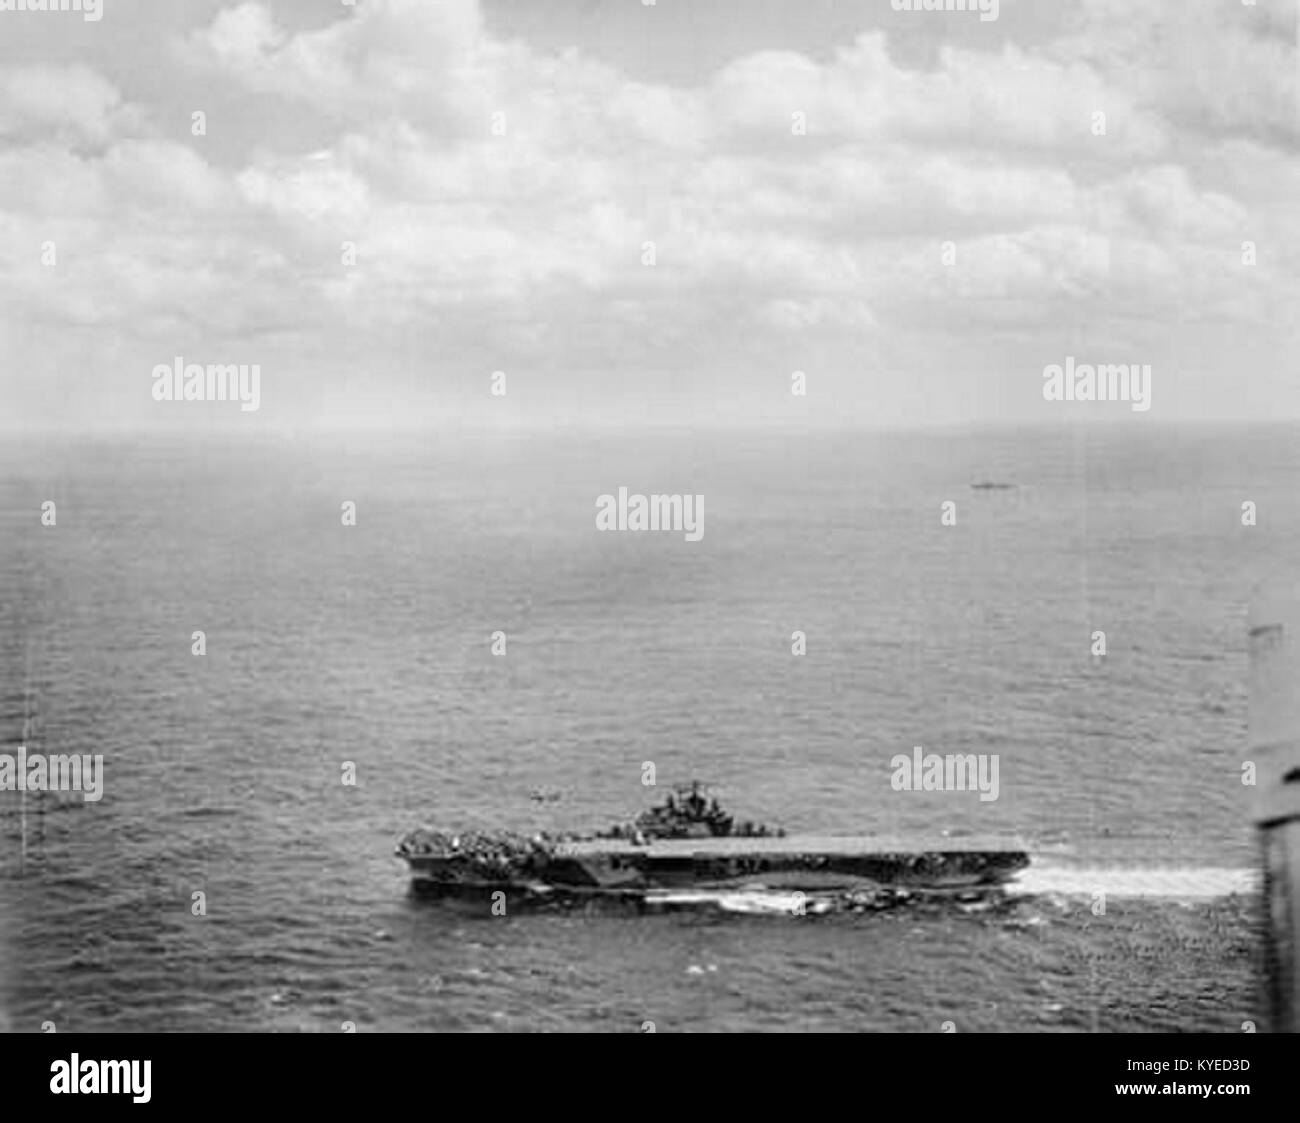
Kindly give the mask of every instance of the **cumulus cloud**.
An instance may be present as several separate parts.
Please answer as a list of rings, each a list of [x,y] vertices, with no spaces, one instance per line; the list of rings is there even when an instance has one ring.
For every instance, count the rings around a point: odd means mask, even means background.
[[[1062,303],[1236,316],[1250,324],[1266,323],[1294,279],[1295,259],[1266,254],[1251,274],[1234,267],[1242,240],[1295,230],[1283,192],[1271,198],[1249,170],[1266,167],[1273,183],[1295,182],[1292,45],[1274,16],[1195,0],[1173,7],[1086,0],[1057,39],[941,47],[926,67],[900,63],[884,30],[865,31],[817,58],[781,49],[744,54],[686,84],[651,83],[577,48],[554,52],[490,35],[475,1],[374,0],[340,8],[322,27],[293,28],[268,4],[226,7],[171,43],[176,77],[225,98],[219,132],[240,132],[246,143],[231,153],[164,126],[189,106],[128,102],[114,84],[86,65],[39,64],[0,70],[0,234],[30,251],[4,282],[10,304],[136,331],[188,322],[200,331],[372,332],[381,351],[393,331],[422,324],[442,342],[485,336],[553,357],[648,350],[676,340],[684,357],[698,355],[721,322],[773,344],[841,338],[850,349],[935,326],[978,343],[978,319],[955,313],[953,301],[974,302],[1030,337],[1058,322]],[[268,104],[298,115],[313,142],[304,148],[256,127]],[[51,276],[30,248],[58,236],[75,266]],[[342,243],[358,247],[355,266],[340,266]],[[654,267],[642,264],[645,242],[655,243]],[[955,265],[940,257],[948,240],[957,247]]]
[[[365,120],[377,112],[400,110],[413,117],[446,110],[482,42],[480,14],[476,0],[452,0],[434,5],[414,0],[371,0],[363,5],[341,8],[341,18],[321,29],[292,34],[278,24],[270,7],[251,2],[219,11],[209,26],[191,34],[179,50],[188,62],[239,81],[251,89],[296,99],[340,119]]]
[[[132,117],[124,111],[119,90],[86,65],[32,64],[0,69],[0,141],[42,141],[67,146],[103,142],[109,138],[116,125],[126,125]]]
[[[570,284],[586,292],[654,293],[668,275],[673,285],[742,285],[779,325],[812,322],[789,294],[816,294],[816,323],[825,324],[841,307],[846,326],[862,326],[862,286],[879,286],[880,247],[851,249],[854,240],[931,233],[1001,237],[1003,245],[1056,245],[1052,231],[1098,224],[1117,237],[1133,224],[1175,222],[1185,237],[1224,237],[1235,215],[1230,200],[1197,190],[1184,174],[1133,177],[1132,163],[1158,161],[1169,145],[1165,123],[1085,58],[1063,59],[1059,50],[1036,56],[1009,44],[996,51],[944,48],[933,70],[908,69],[892,61],[883,32],[865,33],[821,64],[791,51],[765,51],[736,60],[695,87],[649,87],[574,53],[560,59],[487,39],[473,4],[452,5],[447,19],[431,19],[420,5],[390,2],[369,5],[323,29],[289,35],[257,4],[222,12],[187,44],[194,60],[258,91],[271,90],[346,119],[346,130],[329,153],[264,162],[241,173],[239,187],[249,206],[270,209],[287,226],[357,230],[378,253],[376,268],[429,285],[422,291],[518,298],[536,283]],[[1045,268],[1038,254],[999,251],[982,264],[997,292],[1042,287]],[[1067,166],[1119,167],[1116,181],[1081,184]],[[657,272],[633,269],[646,240],[663,247]],[[1095,274],[1095,259],[1071,253],[1054,281],[1068,287],[1069,261]],[[490,133],[492,113],[504,114],[505,136]],[[805,115],[807,136],[793,135],[793,113]],[[1092,130],[1097,110],[1108,117],[1104,137]],[[1173,206],[1152,203],[1169,190]],[[451,111],[458,127],[439,127]]]
[[[1278,143],[1294,143],[1300,136],[1300,116],[1297,112],[1295,6],[1271,0],[1255,4],[1223,4],[1215,0],[1179,0],[1178,5],[1132,4],[1125,0],[1083,0],[1078,6],[1074,30],[1050,46],[1048,54],[1057,59],[1083,60],[1121,81],[1136,103],[1179,129],[1199,134],[1246,136]]]

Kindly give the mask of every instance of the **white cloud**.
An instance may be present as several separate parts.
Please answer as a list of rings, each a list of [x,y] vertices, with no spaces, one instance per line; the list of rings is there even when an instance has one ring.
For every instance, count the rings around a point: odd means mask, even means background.
[[[31,64],[0,69],[0,141],[41,141],[72,145],[84,142],[102,142],[111,135],[115,122],[125,123],[119,91],[86,65]]]
[[[127,105],[115,87],[86,66],[25,66],[0,73],[0,232],[19,264],[0,284],[9,305],[135,331],[187,322],[212,332],[278,328],[305,333],[370,332],[382,352],[393,331],[415,323],[448,337],[513,340],[561,363],[571,350],[630,349],[633,334],[675,341],[686,356],[712,344],[720,322],[762,338],[856,341],[912,334],[917,324],[979,343],[979,310],[997,302],[1001,322],[1028,335],[1059,323],[1061,302],[1090,301],[1103,310],[1267,320],[1294,283],[1296,258],[1279,247],[1298,231],[1287,191],[1270,195],[1268,183],[1300,183],[1293,154],[1271,144],[1291,128],[1281,109],[1290,66],[1275,22],[1190,2],[1182,18],[1164,8],[1087,0],[1066,38],[1037,47],[942,48],[927,70],[896,63],[883,32],[865,33],[821,61],[783,50],[740,57],[690,87],[648,84],[574,50],[553,55],[488,36],[476,3],[369,0],[320,28],[293,32],[259,3],[224,9],[175,45],[185,75],[248,113],[226,112],[223,131],[241,127],[250,142],[235,161],[218,159],[203,138],[167,139],[160,124],[176,105]],[[258,113],[269,98],[313,123],[303,152],[258,134]],[[1273,241],[1252,274],[1231,266],[1241,240]],[[36,247],[57,235],[68,267],[42,271]],[[340,267],[341,242],[357,243],[358,265]],[[939,244],[957,242],[957,266],[941,263]],[[807,114],[807,136],[791,135],[792,112]],[[642,242],[656,242],[657,265],[641,265]],[[492,113],[506,113],[506,136],[491,135]],[[1106,136],[1092,135],[1092,113],[1106,113]],[[1151,66],[1137,62],[1149,42],[1158,44]],[[1205,129],[1225,134],[1222,143],[1202,144]]]

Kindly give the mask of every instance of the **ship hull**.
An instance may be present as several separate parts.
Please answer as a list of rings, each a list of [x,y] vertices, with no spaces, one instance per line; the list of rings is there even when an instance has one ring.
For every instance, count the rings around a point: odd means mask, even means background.
[[[840,898],[891,891],[956,891],[998,885],[1029,864],[1028,851],[1020,844],[1003,840],[937,840],[919,845],[869,838],[792,838],[774,839],[733,838],[657,840],[647,845],[606,839],[567,843],[530,861],[526,869],[503,870],[499,876],[484,877],[481,869],[470,870],[453,855],[407,855],[415,891],[427,896],[473,898],[505,892],[507,899],[529,902],[600,899],[652,905],[658,900],[671,900],[674,894],[751,892],[796,893],[819,898]]]

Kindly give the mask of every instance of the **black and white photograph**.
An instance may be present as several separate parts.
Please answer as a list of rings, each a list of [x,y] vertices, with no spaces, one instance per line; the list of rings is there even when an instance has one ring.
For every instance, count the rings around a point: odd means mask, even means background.
[[[1300,1030],[1300,29],[1292,0],[0,0],[0,1031],[40,1036],[54,1063],[23,1073],[38,1092],[147,1101],[152,1035],[547,1034],[1017,1034],[1052,1041],[1141,1033],[1124,1076],[1093,1074],[1109,1100],[1248,1096],[1251,1072],[1169,1068],[1159,1040],[1221,1034],[1223,1059],[1249,1038]]]

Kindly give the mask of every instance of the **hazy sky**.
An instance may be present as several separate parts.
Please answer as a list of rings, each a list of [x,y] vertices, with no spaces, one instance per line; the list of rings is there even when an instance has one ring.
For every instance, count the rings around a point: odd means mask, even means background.
[[[888,0],[367,0],[224,4],[209,0],[106,0],[98,23],[74,13],[0,12],[0,425],[155,427],[211,422],[249,427],[583,422],[909,424],[1083,418],[1130,422],[1299,417],[1300,178],[1295,0],[1003,0],[995,22],[971,13],[895,12]],[[261,365],[261,409],[152,400],[152,368],[174,360]],[[1151,364],[1152,408],[1043,401],[1043,367],[1065,361]],[[793,370],[807,372],[807,398],[789,394]],[[506,371],[506,396],[490,395],[494,370]]]

